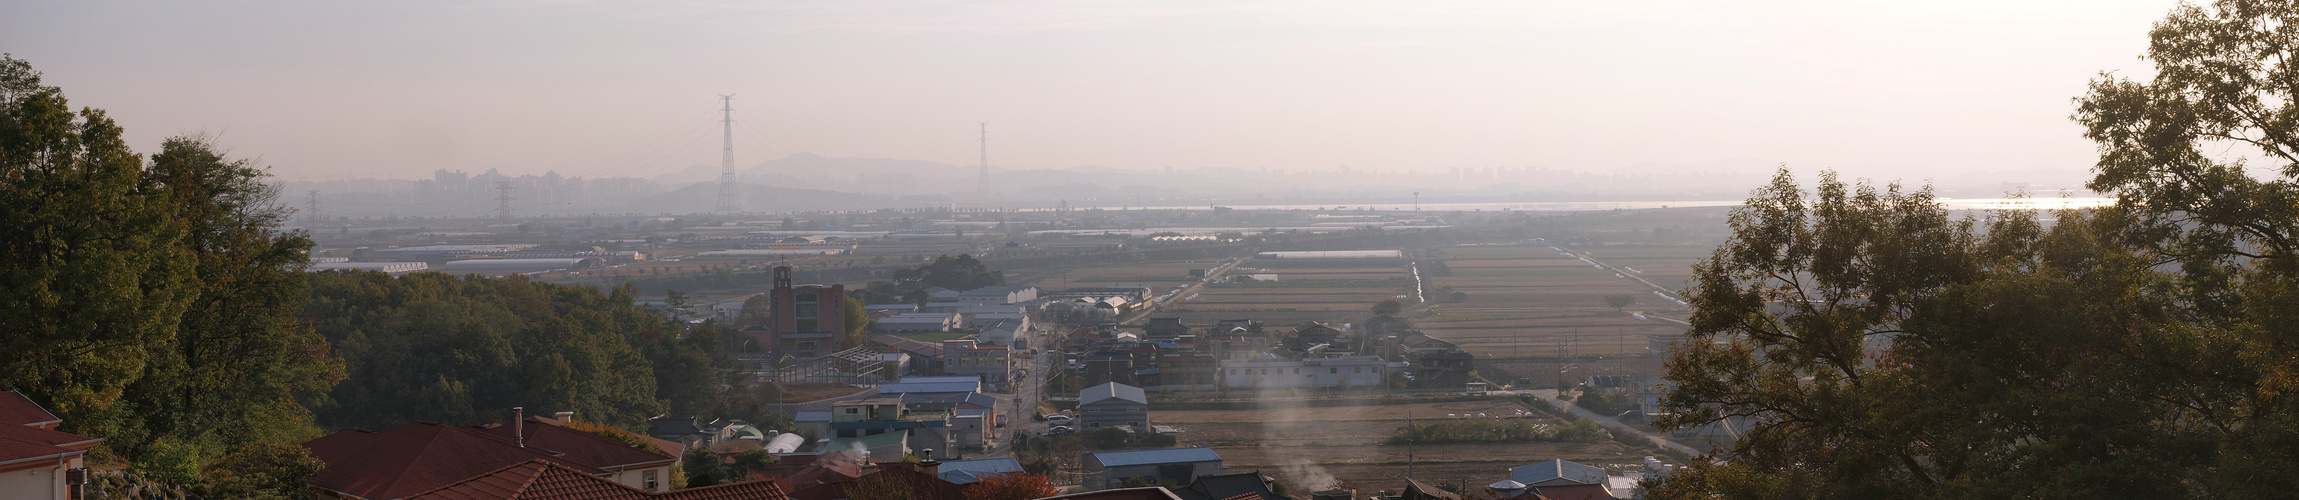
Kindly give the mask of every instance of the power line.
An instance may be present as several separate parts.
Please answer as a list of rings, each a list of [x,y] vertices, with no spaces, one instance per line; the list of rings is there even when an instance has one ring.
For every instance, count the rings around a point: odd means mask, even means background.
[[[564,174],[569,177],[616,177],[660,160],[662,154],[683,149],[665,149],[683,139],[699,138],[706,135],[710,120],[707,114],[696,114],[692,120],[680,126],[665,129],[666,134],[643,143],[638,147],[608,160],[570,171]]]

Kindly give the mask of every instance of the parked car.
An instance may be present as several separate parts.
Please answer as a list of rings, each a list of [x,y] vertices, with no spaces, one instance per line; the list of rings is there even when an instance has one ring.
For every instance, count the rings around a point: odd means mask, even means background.
[[[1046,435],[1053,436],[1065,435],[1074,432],[1073,427],[1063,426],[1053,426],[1046,431]]]
[[[1058,415],[1053,415],[1047,416],[1045,420],[1051,424],[1060,425],[1065,425],[1073,422],[1073,418],[1069,416],[1056,414]]]

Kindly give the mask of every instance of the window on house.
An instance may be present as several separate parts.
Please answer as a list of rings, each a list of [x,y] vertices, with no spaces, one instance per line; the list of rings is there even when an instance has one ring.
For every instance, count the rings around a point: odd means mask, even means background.
[[[1300,374],[1300,369],[1298,368],[1293,368],[1292,370],[1292,374]]]
[[[658,486],[658,475],[657,471],[652,470],[648,470],[643,472],[644,489],[650,491],[659,491]]]
[[[1353,368],[1353,373],[1363,373],[1363,368],[1361,367],[1356,367],[1358,368]]]
[[[1097,422],[1091,422],[1087,424],[1089,428],[1095,427],[1099,427],[1101,423]]]
[[[1338,368],[1336,367],[1331,367],[1333,368],[1329,368],[1329,374],[1337,374],[1338,372]]]
[[[845,409],[846,414],[857,414],[859,410],[858,408],[854,408],[850,407]]]

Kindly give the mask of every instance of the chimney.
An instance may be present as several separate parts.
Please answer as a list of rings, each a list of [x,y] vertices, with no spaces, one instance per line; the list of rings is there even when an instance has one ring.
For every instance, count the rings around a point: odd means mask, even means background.
[[[554,414],[554,418],[562,422],[572,422],[573,418],[574,412],[570,411],[561,411]]]
[[[513,407],[514,417],[514,435],[513,439],[516,445],[523,448],[525,447],[524,442],[525,441],[523,429],[524,416],[523,415],[523,407]]]
[[[934,459],[934,449],[930,448],[925,448],[921,450],[922,460],[917,463],[918,470],[926,475],[938,477],[938,469],[942,462]]]

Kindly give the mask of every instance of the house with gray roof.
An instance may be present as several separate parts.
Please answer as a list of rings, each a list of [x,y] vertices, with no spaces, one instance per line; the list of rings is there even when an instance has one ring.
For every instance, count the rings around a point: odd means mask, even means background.
[[[1080,430],[1089,430],[1102,427],[1126,427],[1131,431],[1146,430],[1151,425],[1148,413],[1149,403],[1143,390],[1133,386],[1111,382],[1087,388],[1081,391],[1077,408]]]
[[[1224,468],[1221,457],[1208,448],[1202,447],[1155,449],[1098,452],[1086,454],[1084,462],[1086,478],[1085,484],[1102,488],[1110,488],[1122,485],[1127,478],[1142,477],[1155,482],[1191,483],[1196,477],[1220,474]]]

